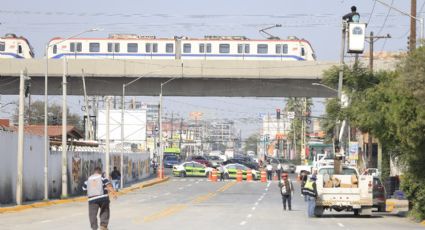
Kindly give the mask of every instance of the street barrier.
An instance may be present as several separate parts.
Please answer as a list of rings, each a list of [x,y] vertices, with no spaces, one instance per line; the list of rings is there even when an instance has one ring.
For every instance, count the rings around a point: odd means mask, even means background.
[[[247,170],[246,181],[252,181],[253,180],[252,175],[252,170],[250,169]]]
[[[266,174],[265,170],[261,170],[261,182],[267,182]]]
[[[211,175],[212,173],[211,180],[213,182],[217,182],[217,170],[215,169],[213,169]]]
[[[243,179],[242,172],[239,168],[239,170],[237,170],[237,175],[236,176],[237,182],[242,182]]]

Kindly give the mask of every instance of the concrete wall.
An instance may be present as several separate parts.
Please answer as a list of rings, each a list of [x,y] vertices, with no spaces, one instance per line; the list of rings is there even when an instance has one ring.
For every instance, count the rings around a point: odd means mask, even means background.
[[[24,162],[23,166],[24,170],[23,177],[23,200],[26,201],[43,199],[43,194],[44,188],[43,184],[44,156],[44,142],[42,136],[32,136],[26,135],[24,141]],[[15,201],[17,169],[17,157],[18,137],[17,133],[7,132],[0,131],[0,200],[0,204],[6,203],[10,203]]]
[[[44,196],[44,140],[42,136],[25,135],[24,152],[24,170],[23,201],[43,200]],[[17,149],[18,137],[17,133],[0,131],[0,204],[6,204],[15,202],[17,166]],[[83,194],[81,187],[84,182],[93,171],[96,166],[101,166],[104,170],[105,158],[105,152],[86,152],[68,151],[68,192],[70,196]],[[138,181],[150,175],[149,165],[150,161],[148,153],[124,153],[124,180],[127,185]],[[61,151],[52,151],[49,155],[48,164],[49,198],[60,198],[62,189],[61,170]],[[120,168],[120,153],[110,153],[110,169],[112,170],[114,165]]]

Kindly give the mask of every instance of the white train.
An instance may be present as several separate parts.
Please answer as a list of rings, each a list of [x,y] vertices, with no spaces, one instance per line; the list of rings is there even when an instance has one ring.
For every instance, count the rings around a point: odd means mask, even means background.
[[[5,58],[26,59],[35,57],[32,48],[29,43],[27,39],[23,37],[18,37],[14,34],[7,34],[3,37],[0,37],[0,59]]]
[[[308,61],[317,60],[313,49],[308,41],[294,37],[290,37],[285,40],[252,40],[242,36],[232,36],[228,37],[220,36],[206,36],[202,39],[182,37],[168,38],[157,38],[153,36],[147,36],[120,34],[111,35],[107,38],[75,38],[71,39],[53,38],[49,43],[48,58],[59,59],[66,57],[76,59],[182,59],[186,60],[190,59],[201,60],[265,60],[288,61]]]

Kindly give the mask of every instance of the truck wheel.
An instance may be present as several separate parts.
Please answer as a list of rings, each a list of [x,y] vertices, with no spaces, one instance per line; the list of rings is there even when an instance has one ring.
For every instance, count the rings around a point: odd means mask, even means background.
[[[359,211],[361,210],[357,209],[352,210],[354,211],[354,214],[355,216],[359,216]]]
[[[382,204],[378,206],[378,212],[386,212],[386,208],[385,204]]]
[[[180,177],[185,177],[186,175],[186,173],[182,171],[181,173],[180,171]]]
[[[314,210],[314,215],[317,217],[322,217],[324,212],[324,210],[323,206],[316,206]]]

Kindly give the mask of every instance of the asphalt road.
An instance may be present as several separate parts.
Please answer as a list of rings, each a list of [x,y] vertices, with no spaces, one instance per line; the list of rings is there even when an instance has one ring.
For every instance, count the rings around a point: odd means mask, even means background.
[[[308,218],[306,212],[306,205],[299,194],[299,183],[294,183],[297,190],[293,202],[293,211],[283,211],[277,182],[266,183],[256,182],[246,182],[238,183],[234,181],[216,182],[209,182],[204,178],[177,178],[173,177],[167,182],[143,189],[122,196],[111,202],[111,218],[109,228],[113,230],[124,229],[192,229],[201,230],[234,229],[322,229],[330,230],[335,229],[384,229],[388,230],[413,229],[422,229],[421,225],[412,222],[405,218],[378,213],[374,213],[372,217],[355,217],[350,213],[325,212],[324,218]],[[0,230],[38,229],[90,229],[88,218],[87,202],[78,202],[28,210],[19,212],[0,214]]]

